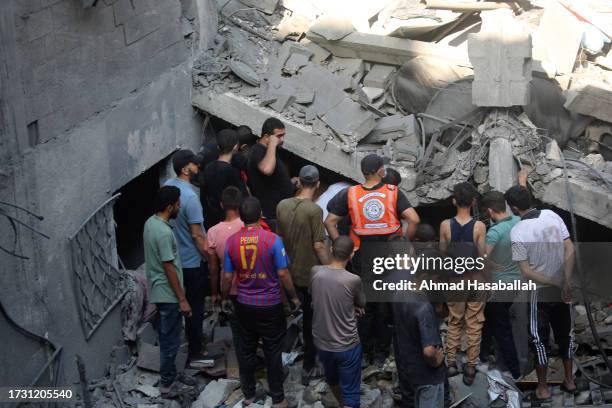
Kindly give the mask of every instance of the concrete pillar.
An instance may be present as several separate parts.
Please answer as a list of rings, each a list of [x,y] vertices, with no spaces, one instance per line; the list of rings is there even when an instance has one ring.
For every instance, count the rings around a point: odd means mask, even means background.
[[[491,140],[489,150],[489,184],[493,190],[504,192],[509,188],[517,184],[518,180],[517,174],[518,168],[513,156],[511,142],[503,138],[495,138]]]

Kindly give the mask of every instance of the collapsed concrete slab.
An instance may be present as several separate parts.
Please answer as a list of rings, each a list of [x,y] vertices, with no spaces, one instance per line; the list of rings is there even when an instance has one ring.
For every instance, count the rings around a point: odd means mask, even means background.
[[[507,107],[517,105],[528,105],[530,98],[531,66],[531,57],[532,47],[530,34],[513,19],[512,11],[502,9],[493,11],[488,11],[481,14],[483,21],[481,31],[468,37],[468,52],[470,60],[474,68],[474,80],[472,84],[472,103],[477,106]]]
[[[283,148],[303,158],[321,166],[356,181],[362,181],[362,176],[351,155],[346,154],[338,146],[312,134],[310,127],[288,121],[272,110],[260,107],[256,104],[230,92],[219,94],[204,88],[193,88],[192,103],[196,108],[234,124],[248,125],[255,133],[259,133],[262,124],[267,117],[274,116],[284,121],[286,128],[286,136]]]
[[[414,115],[402,116],[404,115],[391,115],[376,119],[376,124],[372,131],[361,141],[364,143],[383,143],[390,139],[394,140],[401,137],[416,134],[416,124]]]
[[[552,2],[549,6],[546,7],[538,28],[534,35],[534,59],[540,60],[543,64],[547,63],[551,64],[556,74],[570,74],[573,70],[581,43],[585,26],[567,9],[556,2]],[[563,27],[562,31],[558,27]]]
[[[464,50],[454,47],[425,42],[365,33],[354,32],[337,41],[331,41],[311,30],[307,31],[307,38],[330,51],[334,56],[350,58],[359,58],[369,61],[392,65],[403,65],[408,59],[418,56],[431,56],[451,60],[464,65],[470,65],[468,57]]]
[[[612,191],[604,185],[599,185],[587,179],[579,177],[569,177],[569,190],[572,197],[572,205],[576,214],[582,217],[589,219],[607,227],[612,229]],[[570,206],[566,192],[565,177],[559,177],[546,184],[543,188],[540,199],[545,202],[570,212]],[[572,171],[570,171],[571,176],[576,174]]]
[[[594,117],[608,122],[612,122],[612,87],[602,82],[586,81],[571,89],[567,93],[565,108],[573,112]]]

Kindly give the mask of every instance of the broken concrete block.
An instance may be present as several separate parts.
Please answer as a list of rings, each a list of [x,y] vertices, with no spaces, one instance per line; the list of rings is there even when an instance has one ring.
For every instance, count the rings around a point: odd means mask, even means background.
[[[312,61],[320,64],[328,59],[332,55],[329,51],[315,43],[305,38],[299,43],[302,45],[313,53]]]
[[[364,87],[360,89],[360,93],[365,97],[365,101],[368,103],[372,103],[376,100],[380,98],[384,93],[384,89],[380,88],[368,87]]]
[[[547,144],[546,147],[546,159],[550,161],[556,161],[560,162],[561,160],[561,151],[556,140],[553,140]]]
[[[354,139],[354,141],[358,141],[362,139],[376,126],[375,117],[372,113],[365,110],[358,104],[346,97],[338,104],[325,113],[321,119],[332,129],[339,134],[345,135]]]
[[[289,105],[295,101],[295,99],[294,95],[278,95],[275,101],[270,104],[269,103],[269,107],[280,113],[281,112],[285,111]]]
[[[200,394],[195,402],[192,404],[192,408],[215,408],[218,406],[228,398],[232,392],[240,386],[240,382],[236,380],[219,379],[209,383]]]
[[[590,154],[580,159],[580,161],[590,166],[597,171],[601,172],[606,170],[606,163],[602,155],[600,154]]]
[[[267,14],[273,14],[277,7],[279,0],[239,0],[246,6],[255,8]]]
[[[230,68],[234,74],[249,84],[255,86],[259,86],[260,80],[258,75],[253,68],[243,62],[236,60],[230,60],[229,65]]]
[[[490,142],[489,153],[489,184],[493,190],[504,192],[511,187],[517,184],[517,165],[514,159],[511,142],[507,139],[501,138],[495,138]]]
[[[602,82],[590,81],[584,81],[577,86],[571,88],[567,93],[566,103],[564,104],[565,108],[573,112],[594,117],[608,122],[612,122],[612,87]]]
[[[386,88],[387,83],[391,76],[395,72],[395,68],[394,66],[378,64],[374,64],[364,78],[363,83],[364,87],[369,87]]]
[[[365,66],[362,59],[354,58],[342,58],[334,57],[328,67],[342,79],[338,81],[338,86],[345,90],[355,90],[365,73]]]
[[[300,53],[292,53],[285,63],[282,70],[285,73],[291,75],[297,74],[300,69],[308,64],[310,57],[307,55]]]
[[[332,15],[323,15],[322,17],[318,18],[312,26],[311,26],[309,31],[318,35],[329,41],[336,41],[341,39],[354,32],[355,28],[350,19]]]
[[[313,90],[309,89],[300,89],[302,88],[298,89],[295,95],[295,102],[299,103],[300,104],[309,104],[313,102],[315,96],[315,92]]]
[[[376,143],[385,142],[389,139],[395,139],[402,136],[415,135],[417,131],[415,119],[413,115],[391,115],[376,119],[376,124],[371,133],[364,138],[363,143]]]
[[[147,343],[140,343],[138,346],[138,358],[136,364],[137,367],[156,372],[160,372],[160,350],[159,346],[155,346]],[[181,345],[177,354],[175,361],[177,372],[182,372],[184,371],[187,359],[187,343]]]
[[[515,21],[511,10],[501,9],[481,13],[483,21],[481,32],[468,35],[468,51],[470,60],[474,68],[474,79],[472,83],[472,103],[477,106],[484,106],[507,107],[517,105],[527,105],[530,101],[531,63],[531,37],[527,30]]]

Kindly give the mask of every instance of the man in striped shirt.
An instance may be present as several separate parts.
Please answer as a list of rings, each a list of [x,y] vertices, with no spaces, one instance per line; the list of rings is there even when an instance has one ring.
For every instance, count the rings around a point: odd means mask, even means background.
[[[286,324],[282,302],[281,280],[294,311],[301,307],[288,270],[289,261],[281,239],[275,234],[260,227],[261,213],[261,205],[255,197],[249,197],[243,201],[239,209],[240,217],[246,226],[228,238],[225,246],[223,288],[223,298],[226,298],[234,275],[238,277],[236,309],[235,311],[238,322],[240,345],[238,353],[241,387],[245,398],[244,405],[248,405],[255,400],[255,366],[257,345],[260,338],[262,339],[267,371],[270,394],[275,408],[287,407],[287,401],[284,396],[283,383],[283,370],[281,356],[286,328]]]

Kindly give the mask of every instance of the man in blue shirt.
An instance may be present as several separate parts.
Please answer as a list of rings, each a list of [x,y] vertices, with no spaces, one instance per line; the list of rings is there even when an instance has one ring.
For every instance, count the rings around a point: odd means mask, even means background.
[[[274,408],[287,407],[287,401],[284,396],[283,384],[284,378],[282,362],[282,353],[286,328],[286,322],[282,302],[281,281],[291,302],[292,310],[298,310],[300,304],[288,270],[289,261],[281,239],[278,235],[263,229],[260,225],[262,210],[258,199],[251,197],[244,200],[239,209],[240,217],[245,225],[241,230],[227,239],[224,259],[223,298],[227,299],[230,286],[235,273],[238,279],[235,311],[238,323],[239,339],[238,358],[242,391],[245,397],[244,406],[254,402],[256,385],[255,378],[257,344],[261,337],[266,363],[268,382]]]
[[[172,164],[177,177],[166,181],[165,186],[174,186],[180,189],[181,208],[177,217],[172,223],[178,244],[178,250],[183,270],[185,291],[186,297],[192,309],[192,316],[186,319],[185,327],[186,335],[189,345],[189,359],[192,363],[205,357],[202,352],[202,325],[204,317],[204,298],[209,291],[208,284],[207,256],[205,230],[203,226],[204,216],[199,197],[190,182],[196,178],[199,171],[199,160],[191,150],[179,150],[172,156]]]

